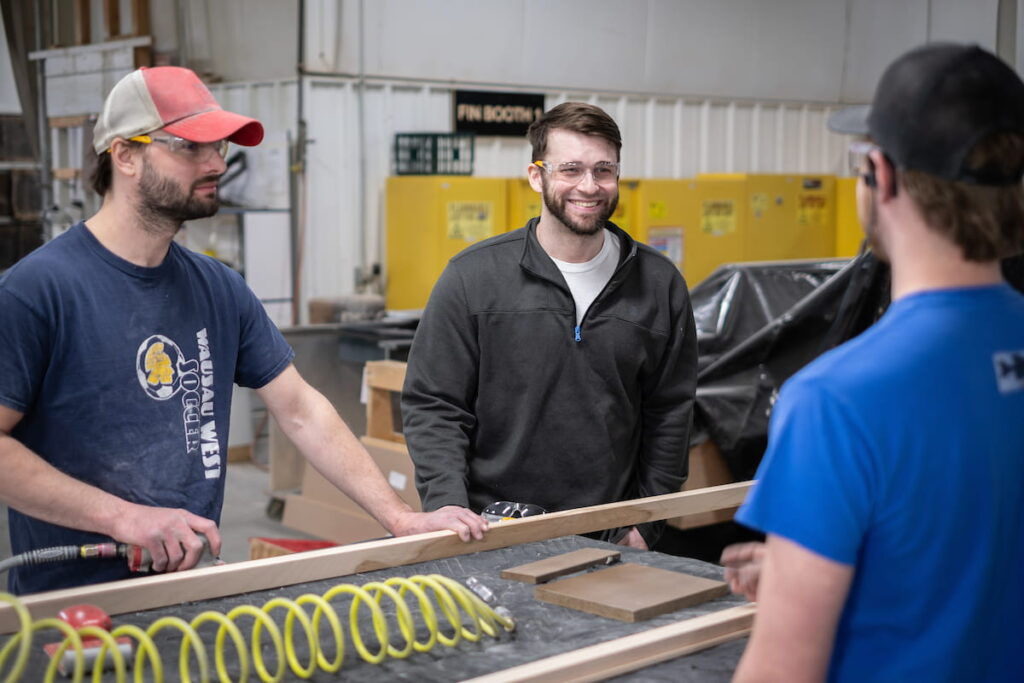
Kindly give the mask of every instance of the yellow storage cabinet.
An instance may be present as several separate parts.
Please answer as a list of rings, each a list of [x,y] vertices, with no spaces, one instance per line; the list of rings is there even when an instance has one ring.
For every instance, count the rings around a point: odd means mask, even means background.
[[[637,196],[640,181],[635,179],[621,179],[619,183],[619,200],[615,211],[610,220],[636,240],[645,241],[641,235],[637,218],[639,206]]]
[[[704,279],[720,265],[743,260],[747,217],[745,207],[745,177],[741,175],[713,174],[700,176],[695,179],[647,179],[639,181],[637,192],[637,238],[662,252],[679,267],[688,285],[692,287]]]
[[[746,192],[747,185],[745,176],[740,174],[702,174],[696,178],[696,212],[695,225],[688,227],[685,236],[684,276],[691,287],[703,280],[721,265],[744,260],[748,229],[747,197]]]
[[[511,231],[523,227],[532,218],[540,215],[542,202],[541,194],[534,191],[526,178],[513,178],[508,180],[508,206],[506,224],[504,230]]]
[[[744,259],[750,261],[777,260],[811,258],[831,258],[835,251],[835,177],[827,175],[812,176],[765,174],[748,174],[747,180],[749,228]]]
[[[685,277],[687,271],[687,230],[693,230],[697,222],[696,185],[693,180],[681,179],[645,179],[637,182],[635,193],[635,239],[654,247],[675,263]]]
[[[836,222],[835,226],[836,238],[836,257],[851,257],[856,256],[864,237],[863,231],[858,218],[856,206],[856,186],[857,178],[838,178],[836,182]]]
[[[386,304],[389,309],[419,309],[425,306],[431,289],[450,258],[469,245],[506,231],[508,183],[506,179],[445,176],[398,176],[388,178],[386,189]]]

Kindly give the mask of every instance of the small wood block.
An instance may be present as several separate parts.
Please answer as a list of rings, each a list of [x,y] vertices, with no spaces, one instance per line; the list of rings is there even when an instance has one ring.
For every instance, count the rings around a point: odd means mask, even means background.
[[[594,548],[587,548],[506,569],[501,572],[501,578],[532,584],[544,583],[552,579],[579,571],[600,564],[610,564],[620,559],[620,552]]]
[[[546,602],[628,622],[643,621],[685,607],[701,603],[725,594],[728,590],[726,583],[658,568],[629,563],[536,587],[534,593],[536,599]]]

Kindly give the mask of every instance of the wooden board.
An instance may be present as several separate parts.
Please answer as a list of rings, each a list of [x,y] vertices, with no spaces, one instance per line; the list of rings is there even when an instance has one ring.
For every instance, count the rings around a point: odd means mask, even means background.
[[[611,564],[620,558],[621,552],[594,548],[587,548],[506,569],[501,572],[501,578],[531,584],[544,583],[552,579],[574,573],[599,564]]]
[[[701,603],[725,594],[728,590],[726,583],[649,566],[628,563],[537,587],[533,596],[542,601],[628,622],[643,621],[685,607]]]
[[[579,683],[604,680],[704,649],[745,636],[750,633],[756,608],[752,603],[707,614],[521,665],[469,680],[464,683],[504,683],[511,680],[520,683]]]
[[[454,531],[440,531],[254,561],[250,561],[35,594],[22,598],[22,603],[34,618],[54,615],[69,604],[92,603],[113,615],[177,604],[184,600],[197,601],[276,587],[349,575],[363,571],[401,566],[526,543],[704,512],[741,504],[753,482],[742,482],[696,491],[678,493],[551,513],[502,522],[491,527],[483,540],[463,543]],[[0,634],[13,632],[19,626],[19,618],[13,606],[0,603]]]

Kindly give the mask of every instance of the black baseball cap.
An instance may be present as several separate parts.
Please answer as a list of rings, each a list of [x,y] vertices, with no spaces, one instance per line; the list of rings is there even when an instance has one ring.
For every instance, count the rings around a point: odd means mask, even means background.
[[[921,171],[948,180],[984,185],[1008,185],[1020,182],[1024,173],[1024,165],[1013,173],[990,169],[972,170],[965,167],[967,157],[976,144],[992,133],[1009,132],[1024,135],[1024,84],[1014,70],[996,56],[975,45],[932,43],[907,52],[889,66],[880,79],[871,105],[843,109],[829,116],[828,125],[834,132],[870,136],[899,168]]]

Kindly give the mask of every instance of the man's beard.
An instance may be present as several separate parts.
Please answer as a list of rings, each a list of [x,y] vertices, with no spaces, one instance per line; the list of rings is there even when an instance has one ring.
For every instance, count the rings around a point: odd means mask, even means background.
[[[608,201],[604,212],[592,216],[581,221],[570,219],[566,209],[567,202],[564,195],[560,200],[554,196],[549,183],[545,180],[543,184],[542,196],[546,207],[550,213],[572,232],[578,235],[585,236],[593,235],[600,231],[608,220],[614,213],[617,206],[618,192]]]
[[[184,221],[213,216],[219,210],[219,201],[215,194],[212,198],[202,198],[195,195],[194,191],[197,186],[217,180],[217,176],[208,176],[199,179],[191,185],[188,191],[184,192],[172,179],[159,176],[149,163],[144,160],[139,185],[140,206],[138,211],[143,218],[143,226],[159,233],[161,225],[172,225],[175,233]]]

